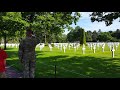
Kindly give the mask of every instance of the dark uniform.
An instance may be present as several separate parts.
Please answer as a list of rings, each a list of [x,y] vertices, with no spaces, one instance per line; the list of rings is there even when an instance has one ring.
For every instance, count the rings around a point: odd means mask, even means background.
[[[19,51],[18,52],[19,58],[23,63],[23,68],[24,68],[23,72],[24,78],[34,78],[35,68],[36,60],[36,56],[35,49],[36,45],[40,43],[40,40],[35,37],[26,37],[25,39],[21,40],[19,47]]]

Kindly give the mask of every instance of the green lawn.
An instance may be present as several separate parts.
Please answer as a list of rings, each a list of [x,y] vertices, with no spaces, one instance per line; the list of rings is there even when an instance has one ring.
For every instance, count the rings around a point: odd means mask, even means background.
[[[102,52],[102,49],[96,50],[96,53],[94,53],[87,47],[86,46],[86,51],[84,55],[82,54],[81,47],[75,52],[74,53],[74,49],[71,48],[70,51],[68,48],[66,51],[66,53],[65,53],[57,48],[53,48],[53,51],[51,51],[50,52],[49,47],[42,48],[44,49],[42,51],[40,51],[39,48],[36,48],[37,56],[36,70],[35,77],[38,78],[54,78],[55,76],[55,64],[56,66],[56,77],[59,78],[120,78],[120,46],[119,46],[117,51],[115,51],[115,58],[112,58],[111,52],[110,52],[108,47],[106,44],[105,51],[106,52]],[[16,48],[9,48],[5,51],[7,51],[9,58],[7,58],[7,64],[16,68],[17,70],[22,71],[22,66],[19,60],[17,55],[18,53],[18,49]]]

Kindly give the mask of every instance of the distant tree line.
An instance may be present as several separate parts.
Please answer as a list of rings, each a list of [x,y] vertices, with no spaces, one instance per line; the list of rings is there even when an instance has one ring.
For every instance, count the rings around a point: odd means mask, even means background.
[[[100,28],[97,32],[95,29],[92,33],[92,30],[90,30],[85,32],[86,42],[99,42],[97,41],[102,42],[116,42],[120,41],[120,29],[118,29],[115,31],[102,32]],[[75,26],[75,29],[70,31],[67,35],[67,39],[69,43],[70,42],[80,41],[80,38],[82,35],[81,31],[85,29],[79,27],[78,25],[76,28]]]

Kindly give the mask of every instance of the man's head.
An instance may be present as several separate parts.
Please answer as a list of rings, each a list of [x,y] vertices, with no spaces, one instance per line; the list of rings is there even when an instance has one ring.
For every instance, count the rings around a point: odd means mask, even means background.
[[[26,36],[27,36],[31,37],[33,33],[34,32],[30,29],[32,28],[28,28],[26,31]]]

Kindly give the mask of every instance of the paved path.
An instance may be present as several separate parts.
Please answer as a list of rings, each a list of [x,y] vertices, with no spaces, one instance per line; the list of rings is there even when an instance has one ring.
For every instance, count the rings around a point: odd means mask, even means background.
[[[17,71],[17,70],[10,66],[6,66],[6,74],[7,78],[22,78],[23,76],[23,74],[22,73]]]

